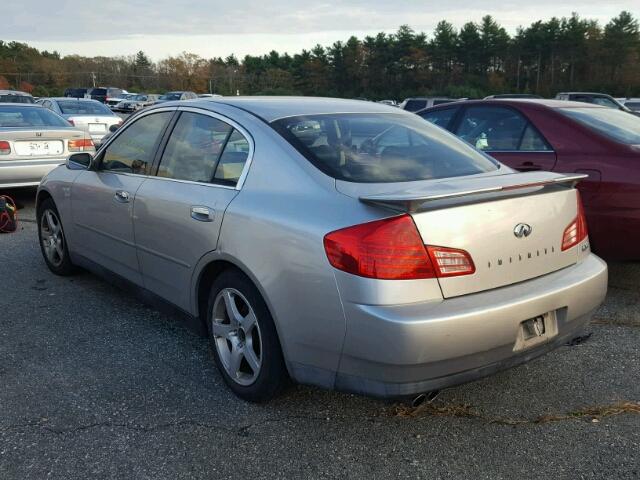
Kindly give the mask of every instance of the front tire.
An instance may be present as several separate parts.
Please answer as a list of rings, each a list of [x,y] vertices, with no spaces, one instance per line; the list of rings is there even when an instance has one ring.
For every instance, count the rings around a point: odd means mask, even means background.
[[[207,321],[211,347],[216,364],[227,386],[239,397],[249,402],[265,402],[276,396],[286,385],[288,377],[279,341],[273,320],[264,300],[255,286],[244,274],[236,270],[226,270],[214,281],[209,295]]]
[[[44,260],[48,267],[54,274],[62,276],[68,276],[74,274],[77,270],[70,259],[65,235],[59,213],[52,199],[48,198],[40,205],[37,215],[38,232],[40,247]]]

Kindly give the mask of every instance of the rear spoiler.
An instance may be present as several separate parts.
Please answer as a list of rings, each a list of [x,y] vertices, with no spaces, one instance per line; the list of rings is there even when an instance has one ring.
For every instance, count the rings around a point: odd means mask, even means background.
[[[580,181],[589,176],[585,174],[558,175],[550,172],[530,172],[461,179],[451,179],[447,181],[439,182],[417,189],[360,196],[359,200],[365,203],[408,212],[415,212],[427,207],[428,202],[460,199],[466,197],[499,193],[517,192],[519,190],[556,185],[568,185],[571,189]]]

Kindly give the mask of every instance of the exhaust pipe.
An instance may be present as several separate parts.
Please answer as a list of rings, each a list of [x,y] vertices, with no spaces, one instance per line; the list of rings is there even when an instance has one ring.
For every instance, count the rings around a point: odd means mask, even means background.
[[[439,390],[432,391],[420,394],[413,398],[411,402],[411,407],[415,408],[425,403],[431,403],[439,396],[440,392]]]

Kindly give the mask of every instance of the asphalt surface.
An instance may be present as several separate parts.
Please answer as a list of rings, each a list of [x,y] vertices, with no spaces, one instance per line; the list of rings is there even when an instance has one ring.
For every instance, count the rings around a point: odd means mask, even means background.
[[[31,192],[17,196],[24,206],[20,231],[0,237],[0,479],[28,479],[333,478],[473,478],[640,479],[640,264],[611,264],[611,286],[608,298],[589,331],[593,336],[577,346],[567,346],[528,364],[470,384],[446,390],[430,406],[411,411],[400,405],[307,387],[292,387],[280,398],[265,406],[246,403],[229,394],[212,362],[206,340],[191,332],[180,321],[141,304],[136,298],[87,273],[70,278],[55,277],[46,269],[38,248]],[[625,413],[609,408],[626,402]]]

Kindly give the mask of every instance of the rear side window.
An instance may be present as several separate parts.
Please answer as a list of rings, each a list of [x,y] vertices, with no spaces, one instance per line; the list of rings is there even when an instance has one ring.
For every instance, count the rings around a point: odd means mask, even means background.
[[[450,134],[414,115],[404,114],[380,114],[334,114],[291,117],[274,121],[271,126],[277,131],[317,168],[336,179],[359,183],[402,182],[471,175],[496,170],[499,165],[485,155],[476,151]]]
[[[213,117],[189,112],[181,114],[168,142],[161,160],[157,176],[167,178],[208,183],[212,181],[218,160],[233,130],[231,126]]]
[[[480,150],[497,152],[502,151],[516,151],[549,150],[547,143],[522,114],[514,109],[494,106],[475,106],[466,108],[456,132],[458,136]]]
[[[144,116],[127,126],[107,147],[100,164],[100,170],[146,175],[153,160],[157,145],[168,123],[174,112],[161,112]]]
[[[434,124],[446,129],[450,126],[452,120],[459,108],[447,108],[443,109],[434,111],[425,111],[418,114],[420,116],[424,119]]]

